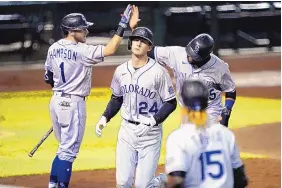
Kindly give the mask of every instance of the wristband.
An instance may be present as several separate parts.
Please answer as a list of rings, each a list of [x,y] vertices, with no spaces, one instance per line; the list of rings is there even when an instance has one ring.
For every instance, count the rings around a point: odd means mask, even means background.
[[[117,35],[121,37],[123,37],[125,29],[123,27],[119,26],[116,32],[116,36]]]

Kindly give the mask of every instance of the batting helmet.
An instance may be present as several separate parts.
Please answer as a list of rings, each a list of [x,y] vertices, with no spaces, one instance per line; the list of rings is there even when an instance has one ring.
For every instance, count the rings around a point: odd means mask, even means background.
[[[206,109],[208,104],[208,99],[209,95],[207,87],[200,81],[198,80],[187,80],[183,83],[181,91],[181,96],[185,107],[191,110],[196,111],[200,111]]]
[[[81,30],[87,28],[95,23],[89,22],[87,21],[83,14],[79,13],[72,13],[67,15],[62,19],[61,24],[61,29],[64,31]]]
[[[138,37],[142,38],[146,40],[151,44],[149,45],[153,45],[154,41],[153,43],[153,32],[149,29],[145,27],[139,27],[135,29],[129,37],[128,44],[128,50],[131,50],[132,40],[137,37]]]
[[[204,33],[197,36],[193,39],[189,43],[186,47],[186,51],[188,56],[189,56],[195,61],[199,62],[204,60],[208,58],[213,50],[214,45],[214,41],[212,37],[209,35]]]

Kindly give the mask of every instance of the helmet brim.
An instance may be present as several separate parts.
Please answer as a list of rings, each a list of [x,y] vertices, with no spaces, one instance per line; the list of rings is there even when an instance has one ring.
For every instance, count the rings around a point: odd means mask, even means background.
[[[65,30],[72,31],[79,31],[85,29],[86,29],[91,26],[95,25],[95,23],[91,22],[86,22],[86,26],[82,26],[75,28],[66,26],[62,24],[61,27],[65,29]]]
[[[149,38],[145,37],[142,35],[141,35],[135,34],[137,35],[129,36],[129,40],[132,42],[133,39],[136,38],[142,38],[146,40],[151,44],[149,45],[153,45],[153,43]]]
[[[87,22],[87,27],[92,26],[95,24],[92,22]]]

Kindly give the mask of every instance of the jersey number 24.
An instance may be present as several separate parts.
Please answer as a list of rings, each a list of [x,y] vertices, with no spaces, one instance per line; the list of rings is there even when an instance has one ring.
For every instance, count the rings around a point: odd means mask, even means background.
[[[140,102],[139,105],[139,114],[143,114],[154,113],[156,114],[158,111],[157,106],[157,102],[154,102],[152,106],[149,110],[150,111],[147,111],[148,107],[148,103],[146,102]]]
[[[214,179],[220,179],[224,173],[224,169],[222,164],[221,162],[217,160],[213,160],[213,158],[217,155],[221,155],[222,153],[222,151],[220,150],[216,150],[212,151],[202,152],[199,158],[199,159],[201,163],[201,180],[204,181],[206,177],[207,176],[208,176]],[[218,168],[219,169],[215,171],[217,172],[208,172],[209,166],[213,166]],[[215,169],[214,167],[213,169]]]

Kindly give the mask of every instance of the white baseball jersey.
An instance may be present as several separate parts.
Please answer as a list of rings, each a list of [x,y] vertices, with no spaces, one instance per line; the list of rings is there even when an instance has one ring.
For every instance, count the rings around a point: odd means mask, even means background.
[[[77,95],[82,96],[87,96],[90,94],[91,84],[92,70],[92,66],[98,63],[103,61],[104,57],[103,50],[104,52],[104,45],[97,45],[95,46],[82,43],[75,43],[69,40],[61,39],[49,47],[47,58],[45,64],[45,70],[53,71],[53,76],[54,84],[53,91],[60,91],[69,94]]]
[[[157,63],[152,59],[148,58],[148,63],[136,70],[133,68],[131,60],[117,67],[113,77],[111,85],[111,89],[114,95],[119,96],[123,96],[123,103],[121,109],[121,114],[122,118],[126,120],[137,121],[143,116],[150,117],[148,116],[156,114],[165,101],[168,101],[176,97],[175,95],[173,86],[168,71]]]
[[[211,53],[211,58],[206,64],[199,68],[194,68],[188,61],[186,52],[185,47],[173,46],[169,47],[155,47],[155,58],[158,63],[165,65],[173,69],[175,80],[176,78],[176,88],[178,96],[179,103],[182,107],[182,99],[180,95],[180,91],[183,83],[186,79],[199,79],[204,82],[209,89],[209,98],[207,111],[211,118],[216,120],[221,113],[223,108],[222,105],[222,98],[221,91],[230,92],[235,90],[235,84],[230,74],[229,68],[228,64],[216,56]]]
[[[233,176],[233,169],[242,166],[243,164],[240,158],[239,152],[236,143],[234,134],[227,128],[219,124],[213,124],[206,128],[196,128],[196,126],[192,124],[186,124],[170,134],[167,140],[166,147],[166,173],[168,174],[175,171],[186,171],[186,176],[184,182],[186,188],[206,188],[210,187],[223,188],[233,188],[234,181]]]
[[[134,174],[136,171],[135,182],[135,187],[152,187],[154,177],[159,159],[162,140],[162,125],[155,126],[145,135],[141,137],[137,137],[134,132],[139,125],[132,124],[127,120],[138,122],[142,122],[143,117],[148,117],[157,113],[165,101],[168,101],[176,97],[174,91],[171,79],[167,70],[155,61],[152,59],[148,58],[148,62],[143,66],[134,70],[131,59],[116,68],[111,85],[111,89],[114,95],[119,96],[123,96],[123,103],[121,107],[121,115],[123,119],[118,136],[116,155],[116,172],[117,184],[121,187],[131,187],[134,180]]]

